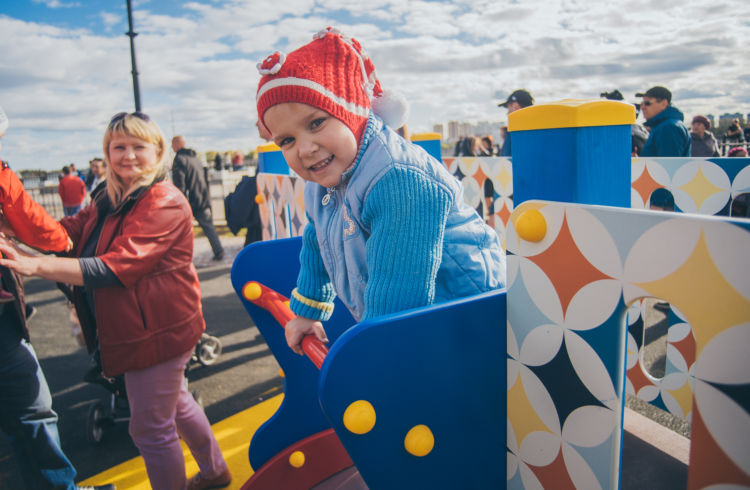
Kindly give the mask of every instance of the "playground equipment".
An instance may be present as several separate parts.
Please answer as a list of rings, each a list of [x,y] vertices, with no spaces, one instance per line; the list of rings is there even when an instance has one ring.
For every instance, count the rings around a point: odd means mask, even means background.
[[[625,209],[634,199],[630,174],[629,143],[632,113],[610,101],[569,102],[533,107],[534,117],[527,120],[529,108],[511,114],[510,129],[514,142],[513,198],[517,207],[507,220],[508,289],[365,321],[356,325],[340,303],[325,328],[332,343],[320,370],[287,348],[282,329],[270,313],[252,303],[249,284],[257,282],[282,293],[292,291],[296,276],[300,238],[252,244],[240,253],[232,269],[232,284],[285,372],[285,398],[277,413],[255,434],[250,447],[250,463],[259,474],[274,466],[285,479],[306,466],[319,472],[313,480],[320,483],[348,464],[342,455],[338,467],[321,468],[309,439],[332,428],[369,488],[617,488],[619,484],[624,394],[633,384],[625,369],[640,369],[628,342],[626,311],[642,297],[655,296],[667,301],[692,328],[678,328],[669,332],[693,354],[694,362],[675,366],[657,387],[662,398],[692,409],[692,438],[688,488],[728,485],[750,487],[750,361],[744,351],[750,342],[750,263],[744,256],[750,245],[750,221],[673,213]],[[554,159],[518,147],[549,148],[548,141],[560,135]],[[271,488],[251,481],[244,488]],[[551,199],[586,202],[582,204],[558,203]],[[555,174],[556,184],[544,180]]]

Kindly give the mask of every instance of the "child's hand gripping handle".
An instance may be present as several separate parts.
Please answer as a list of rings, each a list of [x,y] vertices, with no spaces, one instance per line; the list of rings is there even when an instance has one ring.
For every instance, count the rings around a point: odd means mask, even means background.
[[[288,305],[288,298],[265,286],[255,281],[250,281],[243,286],[242,292],[244,298],[256,305],[267,310],[279,323],[283,327],[296,316],[290,309]],[[313,335],[306,335],[301,342],[302,350],[315,365],[319,370],[328,352],[327,347]]]

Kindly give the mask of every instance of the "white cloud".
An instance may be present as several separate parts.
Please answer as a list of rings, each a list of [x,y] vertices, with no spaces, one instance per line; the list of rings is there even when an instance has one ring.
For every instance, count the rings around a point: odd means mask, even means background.
[[[254,0],[193,0],[166,14],[158,3],[140,0],[133,3],[135,43],[143,109],[162,125],[165,133],[181,132],[197,150],[249,149],[260,143],[255,130],[254,96],[259,76],[254,65],[273,50],[289,51],[310,41],[315,32],[330,24],[359,39],[370,54],[385,88],[402,91],[409,99],[412,107],[409,125],[412,131],[430,131],[433,124],[450,120],[506,120],[506,112],[495,105],[516,88],[528,87],[539,103],[569,98],[597,98],[602,91],[620,89],[628,101],[635,101],[634,93],[660,83],[673,90],[675,104],[690,117],[696,113],[750,112],[750,73],[744,60],[750,10],[747,2],[684,0],[655,3],[646,0],[601,2],[590,0],[457,0],[441,2],[418,0],[372,0],[367,2],[298,0],[271,3]],[[126,16],[119,9],[83,14],[97,25],[69,21],[51,24],[0,16],[0,42],[4,48],[0,66],[0,101],[10,116],[11,127],[3,143],[3,155],[15,168],[34,167],[58,168],[71,160],[82,165],[100,153],[101,134],[111,114],[134,107]],[[44,6],[74,11],[76,4],[59,0],[44,0]]]

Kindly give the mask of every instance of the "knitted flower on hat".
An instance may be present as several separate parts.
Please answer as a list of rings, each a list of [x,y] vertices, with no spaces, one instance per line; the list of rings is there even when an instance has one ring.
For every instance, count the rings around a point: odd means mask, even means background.
[[[266,110],[276,104],[291,102],[303,103],[323,110],[345,123],[360,142],[367,123],[370,109],[384,120],[386,124],[394,128],[401,127],[407,118],[408,105],[403,97],[392,92],[384,92],[376,75],[374,65],[358,41],[344,35],[335,28],[328,27],[314,35],[313,41],[286,55],[276,52],[267,57],[257,65],[262,77],[259,83],[256,98],[259,120],[263,121]]]

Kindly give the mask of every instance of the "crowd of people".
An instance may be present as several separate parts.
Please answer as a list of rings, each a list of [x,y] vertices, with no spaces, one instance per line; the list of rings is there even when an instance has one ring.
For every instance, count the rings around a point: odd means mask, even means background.
[[[1,169],[0,276],[4,296],[0,297],[0,427],[9,435],[27,488],[75,488],[75,470],[61,448],[49,389],[29,340],[21,274],[73,285],[73,301],[89,353],[103,377],[123,377],[130,409],[129,432],[144,461],[153,489],[191,490],[226,487],[233,479],[204,412],[187,390],[184,370],[205,327],[198,276],[193,264],[194,218],[208,237],[216,261],[225,254],[213,224],[204,165],[180,134],[170,140],[175,159],[169,163],[167,142],[158,124],[143,112],[114,114],[102,133],[103,158],[93,159],[85,181],[72,165],[64,167],[59,189],[66,215],[58,223],[26,195],[20,182],[6,166]],[[304,199],[308,220],[303,233],[300,270],[289,306],[297,316],[284,326],[288,347],[300,354],[302,337],[309,335],[328,341],[323,324],[332,314],[334,297],[339,297],[356,321],[497,289],[506,285],[505,256],[496,232],[463,200],[460,184],[439,161],[389,128],[404,128],[405,102],[382,88],[371,60],[358,42],[329,27],[315,35],[313,41],[284,56],[274,52],[257,65],[261,75],[256,95],[259,131],[278,145],[291,169],[305,181]],[[690,156],[692,151],[715,154],[718,148],[707,118],[696,115],[689,132],[668,88],[657,86],[639,94],[645,129],[632,151],[642,156]],[[458,156],[512,156],[511,139],[504,134],[502,146],[489,136],[464,138],[454,149]],[[510,113],[535,104],[528,90],[518,89],[499,105]],[[187,480],[180,439],[184,440],[198,464],[200,471]],[[215,164],[220,168],[241,166],[242,160],[217,153]],[[32,254],[17,246],[16,240],[51,254]],[[8,126],[8,119],[0,109],[0,139]],[[236,215],[248,216],[234,204]]]
[[[750,148],[750,120],[743,129],[740,119],[734,119],[721,139],[721,144],[711,131],[711,122],[706,116],[697,115],[692,119],[690,129],[685,125],[683,113],[672,102],[672,92],[663,86],[655,86],[642,93],[637,93],[636,97],[641,98],[641,103],[635,105],[645,120],[643,124],[638,123],[631,125],[632,156],[677,157],[746,157]],[[501,126],[499,136],[503,144],[496,144],[492,135],[477,136],[473,135],[459,137],[454,147],[453,156],[512,156],[511,140],[508,136],[508,126]],[[534,98],[527,89],[518,89],[511,93],[507,100],[497,105],[507,109],[508,114],[534,104]],[[623,100],[624,98],[619,90],[601,93],[602,97],[612,100]]]

